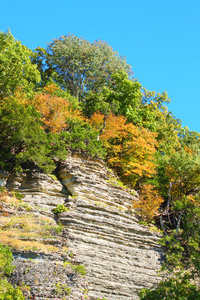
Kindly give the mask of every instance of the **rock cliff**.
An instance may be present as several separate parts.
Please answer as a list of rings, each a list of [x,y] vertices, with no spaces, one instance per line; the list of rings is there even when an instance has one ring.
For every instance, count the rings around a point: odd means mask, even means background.
[[[66,299],[90,299],[105,298],[111,300],[119,300],[138,299],[137,293],[141,288],[150,287],[159,280],[156,273],[161,263],[161,250],[157,243],[158,237],[143,226],[139,224],[138,220],[131,208],[132,202],[137,200],[137,195],[133,195],[119,185],[113,175],[107,169],[102,161],[88,157],[82,154],[73,153],[57,169],[57,180],[36,171],[31,171],[18,175],[1,171],[0,179],[1,185],[10,190],[18,191],[24,195],[23,205],[18,205],[17,209],[6,202],[1,204],[2,215],[2,227],[4,231],[8,228],[6,221],[12,215],[21,216],[31,214],[32,218],[48,220],[52,228],[59,225],[63,228],[59,233],[55,233],[49,238],[44,236],[27,238],[20,237],[18,239],[35,242],[41,242],[54,248],[54,250],[34,248],[37,250],[14,246],[14,263],[17,267],[10,279],[12,283],[22,283],[31,287],[26,289],[27,297],[37,299],[64,299],[64,294]],[[63,204],[68,208],[65,212],[54,214],[52,210],[59,204]],[[80,271],[83,264],[87,272],[84,277]],[[5,243],[12,245],[12,241],[6,239]],[[5,241],[0,238],[0,243]]]

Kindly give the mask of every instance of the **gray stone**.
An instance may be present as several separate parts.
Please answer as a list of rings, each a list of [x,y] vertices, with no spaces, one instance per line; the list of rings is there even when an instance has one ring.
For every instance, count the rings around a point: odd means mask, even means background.
[[[88,283],[88,299],[105,298],[111,300],[130,300],[139,299],[137,292],[142,288],[151,287],[160,280],[157,273],[161,265],[162,250],[157,243],[159,237],[140,224],[137,217],[131,208],[133,201],[138,199],[137,192],[134,196],[125,189],[119,186],[116,181],[109,181],[110,174],[102,161],[75,153],[69,156],[60,166],[58,172],[58,180],[54,180],[49,176],[33,171],[20,175],[13,174],[8,176],[7,172],[2,177],[8,189],[14,189],[20,191],[24,196],[24,200],[35,208],[34,215],[45,214],[64,225],[64,230],[62,236],[69,248],[71,255],[67,259],[84,265],[88,274],[84,277],[73,273],[73,280],[70,279],[71,269],[63,269],[63,262],[66,258],[62,254],[56,253],[48,256],[41,253],[36,253],[38,262],[34,264],[30,259],[35,254],[27,252],[21,254],[16,252],[14,263],[17,267],[11,279],[14,284],[20,279],[30,286],[32,295],[37,292],[36,299],[55,299],[54,287],[58,282],[67,283],[72,289],[72,294],[65,299],[84,299],[83,290],[87,288],[86,279]],[[51,210],[58,204],[65,204],[70,210],[56,215]],[[54,243],[63,244],[59,238]],[[38,284],[34,281],[38,272]],[[56,272],[56,275],[51,272]]]

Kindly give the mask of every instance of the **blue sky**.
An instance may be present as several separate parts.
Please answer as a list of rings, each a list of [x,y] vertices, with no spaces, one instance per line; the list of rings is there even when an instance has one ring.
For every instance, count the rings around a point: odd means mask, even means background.
[[[172,103],[167,106],[177,118],[181,119],[183,126],[188,126],[190,130],[200,131],[200,94],[199,90],[200,86],[200,0],[127,0],[121,1],[117,0],[85,1],[78,0],[74,1],[62,0],[37,0],[33,1],[25,0],[5,0],[1,3],[0,22],[0,31],[5,31],[9,28],[13,36],[32,50],[38,46],[46,47],[46,43],[51,42],[55,38],[72,33],[77,36],[82,37],[91,42],[97,39],[105,40],[121,55],[126,56],[126,60],[132,67],[136,78],[149,90],[160,92],[167,91]]]

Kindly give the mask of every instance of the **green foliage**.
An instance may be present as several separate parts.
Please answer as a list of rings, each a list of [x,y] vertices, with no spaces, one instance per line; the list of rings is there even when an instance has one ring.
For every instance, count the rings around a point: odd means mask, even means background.
[[[70,210],[68,209],[63,205],[65,204],[59,204],[56,206],[57,207],[53,209],[53,213],[58,214],[56,213],[60,213]]]
[[[0,277],[5,276],[10,276],[13,271],[15,267],[16,266],[12,266],[11,264],[13,260],[12,252],[11,251],[9,247],[5,246],[5,248],[1,243],[0,245]]]
[[[74,269],[75,271],[83,276],[86,275],[86,271],[84,266],[82,265],[71,265],[73,271]]]
[[[174,299],[181,300],[199,300],[200,298],[200,292],[195,285],[191,283],[191,277],[190,273],[186,272],[179,272],[174,275],[170,276],[168,279],[164,280],[161,281],[156,288],[151,290],[147,289],[144,289],[139,292],[140,299],[143,300],[159,300],[163,299],[170,300]]]
[[[31,211],[32,207],[30,206],[26,203],[20,203],[19,206],[25,208],[28,212]]]
[[[120,71],[115,73],[111,75],[111,78],[106,85],[102,87],[101,91],[97,93],[93,90],[86,94],[84,98],[84,103],[82,104],[85,115],[90,116],[95,112],[98,111],[105,114],[111,112],[115,114],[119,114],[124,116],[130,121],[134,120],[137,125],[139,103],[141,102],[142,97],[141,88],[141,84],[136,80],[129,78],[127,73],[123,70]]]
[[[60,159],[65,157],[66,153],[65,146],[56,134],[48,133],[47,135],[41,127],[40,116],[32,106],[26,106],[17,102],[12,96],[11,98],[7,98],[1,101],[0,106],[0,146],[1,150],[0,155],[0,165],[2,169],[11,170],[14,168],[19,171],[23,163],[30,162],[38,166],[47,173],[52,171],[55,167],[54,162],[54,158]]]
[[[170,224],[165,223],[167,235],[160,240],[160,244],[165,248],[166,257],[166,261],[161,268],[166,272],[167,269],[166,279],[161,281],[156,287],[150,290],[146,289],[139,292],[140,299],[144,300],[157,299],[192,299],[200,299],[200,292],[199,287],[194,284],[194,279],[198,278],[200,273],[200,247],[199,243],[200,237],[200,230],[199,226],[200,222],[200,195],[194,196],[184,196],[180,199],[174,202],[171,211]],[[172,229],[168,226],[174,224],[176,228]]]
[[[84,93],[85,91],[92,90],[97,92],[109,79],[112,73],[123,70],[131,74],[130,67],[123,57],[119,57],[118,53],[113,51],[111,47],[105,42],[99,40],[91,43],[81,38],[79,38],[73,35],[67,35],[53,40],[47,48],[47,59],[46,63],[49,69],[53,68],[56,72],[54,80],[59,83],[62,88],[69,90],[71,94],[80,100],[83,99]]]
[[[174,212],[174,217],[177,221],[176,222],[176,229],[172,230],[168,229],[168,235],[161,240],[161,244],[165,247],[166,251],[166,259],[167,257],[166,265],[168,268],[173,269],[177,267],[188,268],[189,266],[192,267],[193,271],[198,274],[200,273],[200,247],[199,243],[200,237],[200,230],[199,226],[200,220],[200,195],[199,193],[196,197],[188,196],[184,196],[181,201],[179,200],[175,201],[172,208]],[[175,223],[175,220],[172,222]]]
[[[48,60],[47,54],[45,49],[41,47],[37,47],[31,54],[31,60],[34,65],[36,65],[41,77],[41,80],[39,84],[37,84],[38,88],[42,88],[48,84],[51,84],[49,83],[53,82],[53,69]],[[48,68],[47,66],[48,63]]]
[[[13,262],[13,258],[12,253],[9,247],[1,245],[0,243],[0,299],[4,300],[5,299],[24,300],[25,298],[22,293],[21,289],[18,287],[14,288],[10,283],[8,283],[6,276],[10,276],[13,271],[15,267],[11,263]]]
[[[17,168],[22,163],[29,160],[41,166],[45,160],[46,156],[47,148],[44,144],[48,145],[47,138],[41,128],[40,123],[38,119],[38,115],[35,110],[31,107],[26,108],[23,104],[19,104],[12,98],[2,100],[0,110],[0,145],[1,149],[0,158],[0,163],[1,167],[5,169],[10,170],[15,167]]]
[[[67,284],[61,284],[59,281],[56,285],[55,283],[55,288],[56,286],[55,290],[56,294],[66,296],[70,295],[71,291],[71,287],[70,289]]]
[[[86,275],[86,271],[84,266],[82,265],[75,265],[66,261],[63,263],[63,266],[67,267],[65,266],[70,265],[72,270],[73,270],[82,275],[82,276]]]
[[[20,287],[15,287],[15,288],[9,283],[8,283],[7,279],[1,279],[0,277],[0,300],[25,300],[25,295],[24,297]]]
[[[98,140],[98,135],[99,133],[92,128],[89,124],[83,121],[78,120],[68,119],[68,126],[66,127],[66,131],[62,132],[60,135],[61,140],[63,140],[68,147],[72,149],[78,149],[88,153],[92,156],[100,157],[101,158],[105,157],[105,153],[106,153],[102,146],[102,142]]]
[[[7,33],[0,32],[0,98],[7,96],[14,93],[18,86],[22,86],[26,91],[30,93],[33,88],[35,83],[40,81],[40,75],[36,65],[32,64],[31,59],[30,61],[31,50],[23,45],[19,41],[15,40],[10,31],[6,32]]]
[[[17,198],[19,200],[20,200],[24,197],[20,192],[16,191],[11,191],[11,196],[13,196]]]

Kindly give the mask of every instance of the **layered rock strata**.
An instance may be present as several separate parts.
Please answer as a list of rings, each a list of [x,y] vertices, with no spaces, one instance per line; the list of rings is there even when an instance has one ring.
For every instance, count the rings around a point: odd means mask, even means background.
[[[33,214],[35,209],[35,214],[39,213],[55,219],[52,209],[58,204],[64,204],[69,210],[56,215],[56,221],[64,224],[64,234],[63,238],[76,264],[80,263],[85,266],[87,273],[86,277],[88,284],[88,299],[105,298],[111,300],[119,300],[138,299],[137,293],[141,288],[150,287],[159,280],[156,273],[160,269],[161,259],[161,250],[157,243],[158,237],[143,226],[139,224],[138,220],[131,209],[132,202],[137,200],[137,195],[133,195],[125,189],[120,187],[113,175],[106,168],[102,161],[78,154],[68,155],[67,160],[60,165],[57,176],[59,180],[54,180],[49,176],[36,172],[31,172],[18,176],[4,172],[0,177],[1,183],[11,190],[18,190],[25,196],[23,200],[33,207]],[[16,259],[19,270],[26,261],[26,257],[16,254]],[[43,270],[46,261],[52,261],[48,256],[43,255],[43,259],[38,264]],[[86,283],[80,283],[82,292],[85,288]],[[41,280],[41,290],[45,289],[44,284]],[[79,299],[86,297],[83,292]],[[58,261],[63,261],[60,254]],[[38,299],[42,299],[40,294]],[[28,283],[31,288],[31,282]]]

